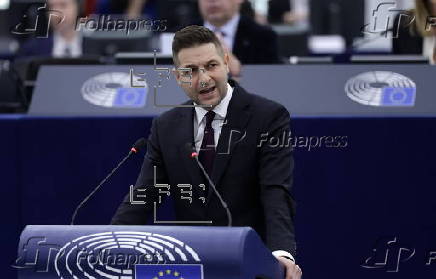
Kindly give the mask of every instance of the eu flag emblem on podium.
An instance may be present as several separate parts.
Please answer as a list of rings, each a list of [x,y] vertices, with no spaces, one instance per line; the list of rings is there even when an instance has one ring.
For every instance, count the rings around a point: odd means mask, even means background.
[[[113,106],[116,107],[135,108],[139,108],[144,107],[146,102],[147,90],[144,88],[126,88],[120,87],[122,88],[117,88],[115,97],[113,102]]]
[[[406,87],[384,87],[382,93],[382,98],[381,102],[383,106],[414,106],[415,102],[416,88]]]
[[[155,264],[136,264],[135,267],[135,279],[203,279],[203,266],[200,264],[161,264],[163,265]]]

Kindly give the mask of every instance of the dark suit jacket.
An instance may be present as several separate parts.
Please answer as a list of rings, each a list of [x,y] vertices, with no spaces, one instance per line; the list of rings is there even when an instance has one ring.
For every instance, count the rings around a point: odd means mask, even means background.
[[[291,11],[291,1],[287,0],[269,0],[268,3],[268,12],[267,14],[268,22],[272,24],[283,24],[283,15],[287,12]]]
[[[37,56],[50,56],[52,55],[53,43],[53,36],[49,36],[48,38],[34,38],[30,39],[23,44],[16,55],[16,57]]]
[[[295,256],[294,221],[294,203],[290,195],[293,163],[291,147],[286,144],[277,146],[277,141],[273,140],[272,145],[264,144],[257,146],[261,142],[261,138],[271,138],[282,139],[284,133],[288,136],[290,129],[290,117],[288,112],[283,106],[259,96],[250,94],[235,83],[230,83],[235,86],[228,109],[226,123],[223,127],[216,150],[217,153],[211,177],[233,215],[233,226],[248,226],[253,227],[271,250],[286,250]],[[200,220],[205,221],[212,220],[214,226],[227,226],[226,214],[217,197],[210,191],[205,204],[198,198],[205,195],[198,185],[206,182],[195,160],[191,158],[189,147],[193,142],[193,126],[194,108],[175,108],[154,119],[148,143],[147,152],[136,186],[143,188],[146,184],[147,205],[131,205],[127,195],[112,220],[112,224],[145,224],[147,215],[153,207],[153,201],[157,200],[157,191],[153,185],[153,166],[156,166],[156,182],[170,184],[172,196],[174,200],[177,220],[184,221]],[[177,184],[193,184],[193,203],[180,198],[180,188],[176,187]]]
[[[412,29],[412,33],[411,35],[410,28],[408,25],[408,19],[401,21],[398,31],[398,37],[392,39],[393,51],[394,54],[422,54],[423,48],[423,38],[419,34],[416,28],[415,24],[413,24]],[[394,20],[393,27],[397,27],[399,23],[400,17],[401,16],[397,15]],[[413,17],[413,15],[410,11],[408,14]]]
[[[235,39],[232,51],[235,56],[239,59],[242,64],[276,64],[281,63],[278,50],[277,34],[269,27],[260,25],[250,18],[242,15],[241,14],[240,18],[235,36]],[[198,25],[204,25],[203,20],[192,23]]]

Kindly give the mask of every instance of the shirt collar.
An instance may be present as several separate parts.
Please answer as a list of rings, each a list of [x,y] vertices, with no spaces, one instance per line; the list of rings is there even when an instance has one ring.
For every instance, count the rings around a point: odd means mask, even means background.
[[[231,100],[234,88],[230,86],[231,85],[227,83],[227,91],[226,95],[221,101],[212,111],[214,111],[219,118],[224,119],[226,118],[228,108],[230,101]],[[196,106],[195,108],[197,123],[199,125],[208,111],[202,107],[200,107]]]
[[[238,23],[240,18],[240,14],[238,13],[236,13],[233,17],[222,26],[221,27],[217,27],[211,24],[210,22],[206,21],[204,22],[204,26],[209,29],[215,32],[218,29],[225,33],[226,35],[232,38],[234,37],[236,32]]]
[[[61,43],[64,45],[80,45],[82,41],[82,37],[80,33],[81,32],[76,32],[76,34],[73,39],[74,40],[69,41],[69,42],[65,40],[63,36],[61,36],[58,32],[54,32],[53,34],[53,38],[57,43]]]
[[[53,35],[53,40],[54,52],[62,56],[64,50],[68,45],[70,48],[72,56],[76,56],[81,54],[82,36],[80,32],[76,32],[76,36],[71,41],[67,42],[58,32],[54,32]]]

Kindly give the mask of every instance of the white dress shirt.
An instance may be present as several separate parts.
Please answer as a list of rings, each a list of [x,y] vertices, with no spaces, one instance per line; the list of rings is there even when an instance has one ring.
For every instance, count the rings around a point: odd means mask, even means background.
[[[309,12],[309,4],[308,0],[290,0],[291,8],[291,9],[294,13],[303,15],[307,16]]]
[[[301,15],[306,18],[309,12],[309,0],[289,0],[290,4],[291,12],[295,13],[296,14]],[[249,0],[251,3],[256,13],[265,16],[269,15],[268,14],[269,4],[269,0]]]
[[[77,57],[82,55],[82,37],[78,32],[77,34],[72,41],[66,41],[63,37],[56,33],[54,33],[53,39],[53,43],[52,56],[60,58],[61,57]],[[69,52],[68,54],[66,53]]]
[[[227,22],[222,26],[221,27],[217,27],[211,24],[210,22],[206,21],[204,22],[204,26],[214,32],[220,32],[224,34],[224,35],[221,34],[225,43],[226,43],[228,48],[231,50],[233,50],[234,41],[240,17],[239,13],[237,13]]]
[[[216,113],[211,125],[214,130],[214,143],[216,148],[219,139],[224,121],[226,117],[229,104],[233,94],[233,88],[227,83],[227,92],[225,97],[221,101],[213,110]],[[194,126],[194,131],[195,147],[197,152],[201,151],[200,150],[204,135],[204,130],[206,123],[206,118],[205,116],[208,111],[202,107],[195,107],[195,113],[193,122]],[[280,250],[272,252],[275,257],[283,256],[295,261],[294,257],[290,253],[286,251]]]
[[[216,148],[221,132],[222,126],[226,117],[229,103],[232,97],[233,92],[233,88],[227,83],[227,92],[225,97],[221,101],[213,110],[216,113],[211,125],[214,130],[214,142]],[[200,150],[204,135],[204,130],[206,123],[206,118],[205,116],[208,111],[202,107],[195,107],[194,128],[194,134],[195,146],[198,153]]]

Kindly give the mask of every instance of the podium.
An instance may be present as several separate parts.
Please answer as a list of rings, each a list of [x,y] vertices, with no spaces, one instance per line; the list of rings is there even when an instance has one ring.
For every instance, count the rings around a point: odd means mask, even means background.
[[[283,268],[264,245],[255,231],[248,227],[156,226],[104,226],[36,225],[28,225],[21,234],[16,264],[19,279],[79,278],[137,279],[159,279],[163,278],[192,279],[204,278],[213,279],[284,279]]]

